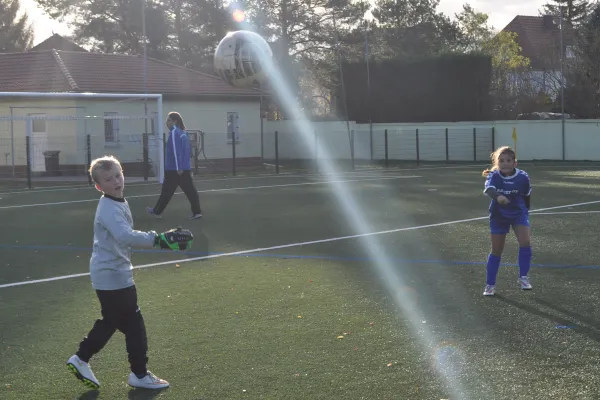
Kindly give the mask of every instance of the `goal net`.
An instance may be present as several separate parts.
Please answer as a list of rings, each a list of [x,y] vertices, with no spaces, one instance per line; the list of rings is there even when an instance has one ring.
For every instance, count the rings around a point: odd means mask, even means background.
[[[127,181],[157,181],[162,183],[164,158],[164,126],[161,95],[125,94],[41,93],[14,93],[0,92],[0,179],[39,181],[89,182],[88,170],[91,160],[106,155],[116,156],[123,166]]]

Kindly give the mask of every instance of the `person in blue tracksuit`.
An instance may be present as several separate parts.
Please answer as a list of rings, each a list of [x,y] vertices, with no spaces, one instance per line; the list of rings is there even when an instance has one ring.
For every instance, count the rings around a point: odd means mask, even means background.
[[[153,208],[149,207],[146,209],[149,214],[156,216],[160,216],[163,212],[174,194],[177,188],[180,187],[188,199],[191,205],[192,214],[191,219],[197,219],[202,217],[202,213],[198,194],[193,182],[191,170],[191,148],[189,140],[183,120],[180,114],[176,112],[170,112],[167,118],[166,124],[170,132],[166,145],[165,164],[165,171],[164,180],[160,196],[156,204]]]
[[[504,247],[506,235],[512,226],[519,245],[518,261],[519,267],[519,274],[518,283],[522,290],[531,290],[532,286],[529,280],[528,273],[530,269],[532,254],[530,241],[531,235],[529,218],[530,198],[532,189],[529,175],[523,170],[516,168],[517,162],[514,150],[507,146],[501,146],[492,155],[493,168],[482,171],[486,178],[484,193],[491,198],[489,209],[489,217],[492,249],[488,257],[486,272],[486,284],[483,295],[492,297],[495,293],[496,278],[500,265],[501,257]]]

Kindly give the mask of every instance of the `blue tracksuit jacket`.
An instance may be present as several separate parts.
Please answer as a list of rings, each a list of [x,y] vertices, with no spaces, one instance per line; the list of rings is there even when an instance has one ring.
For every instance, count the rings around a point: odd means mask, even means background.
[[[187,171],[191,170],[191,147],[187,133],[183,130],[174,125],[167,140],[166,146],[165,169],[167,171],[176,171],[180,170]]]

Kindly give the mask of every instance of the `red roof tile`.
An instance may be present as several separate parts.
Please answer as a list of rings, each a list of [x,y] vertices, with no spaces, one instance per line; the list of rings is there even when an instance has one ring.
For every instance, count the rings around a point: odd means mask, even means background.
[[[0,54],[0,91],[18,91],[59,92],[72,91],[72,89],[51,52],[26,52],[20,53]]]
[[[46,51],[0,54],[0,91],[79,92],[114,93],[144,93],[144,64],[142,56],[81,52],[75,51],[50,50]],[[147,93],[200,97],[205,96],[223,96],[242,97],[268,95],[267,93],[254,89],[245,89],[232,87],[216,76],[203,73],[154,59],[147,58]]]

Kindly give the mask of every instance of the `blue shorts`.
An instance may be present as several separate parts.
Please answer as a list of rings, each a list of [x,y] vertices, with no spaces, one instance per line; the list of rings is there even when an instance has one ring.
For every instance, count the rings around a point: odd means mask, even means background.
[[[514,227],[519,225],[526,226],[530,226],[528,214],[524,213],[512,219],[500,217],[490,217],[490,228],[491,234],[505,234],[509,233],[511,225],[514,230]]]

